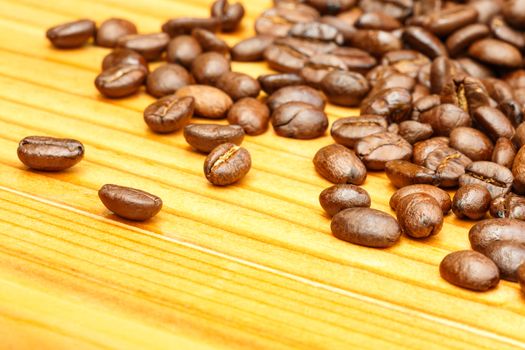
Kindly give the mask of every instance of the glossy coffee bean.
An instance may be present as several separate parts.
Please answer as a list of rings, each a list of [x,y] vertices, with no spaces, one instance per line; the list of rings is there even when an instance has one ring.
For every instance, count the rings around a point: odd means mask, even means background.
[[[190,69],[193,62],[202,52],[202,48],[198,42],[193,36],[187,35],[182,35],[171,39],[167,47],[167,53],[166,58],[168,62],[173,63],[179,64],[183,66],[188,69]]]
[[[410,116],[411,111],[412,97],[409,90],[402,88],[392,88],[379,91],[379,92],[374,95],[367,97],[361,104],[361,114],[371,114],[385,116],[389,121],[398,123],[408,119]]]
[[[438,149],[448,148],[449,143],[449,139],[445,137],[436,137],[416,143],[413,148],[413,159],[412,159],[415,164],[422,165],[424,164],[429,154]]]
[[[369,208],[350,208],[340,212],[333,217],[331,224],[331,230],[334,236],[339,239],[348,242],[369,247],[380,248],[386,248],[392,246],[398,241],[401,234],[400,228],[396,220],[390,215],[381,211]]]
[[[338,44],[342,44],[344,40],[343,36],[336,28],[331,25],[325,23],[317,22],[305,22],[294,24],[290,29],[288,33],[289,36],[305,39],[314,41],[318,41],[333,42]]]
[[[414,100],[412,112],[410,118],[415,121],[419,121],[420,115],[425,112],[441,104],[440,96],[433,94]]]
[[[356,28],[363,29],[374,29],[379,30],[390,31],[401,28],[402,24],[397,19],[386,14],[382,12],[371,12],[362,14],[357,20],[355,24]]]
[[[96,32],[96,36],[95,41],[96,45],[104,47],[108,47],[112,48],[116,46],[119,38],[124,36],[133,34],[137,34],[137,29],[135,25],[131,22],[127,20],[118,18],[111,18],[104,21],[99,27]]]
[[[439,56],[433,60],[430,69],[430,89],[433,94],[441,94],[444,88],[449,81],[460,72],[461,69],[458,63],[444,56]]]
[[[407,160],[411,158],[412,154],[412,146],[400,136],[389,132],[385,132],[371,135],[364,137],[355,144],[355,148],[357,155],[361,158],[368,169],[373,170],[380,170],[384,169],[387,162],[393,160]]]
[[[471,124],[471,118],[463,109],[451,104],[441,104],[419,115],[419,122],[430,124],[435,134],[442,136],[449,136],[454,129],[458,127],[469,127]]]
[[[402,231],[409,236],[415,238],[425,238],[437,234],[441,231],[443,224],[443,214],[441,208],[436,200],[430,195],[419,193],[413,193],[402,198],[399,202],[396,209],[397,220]]]
[[[499,79],[493,78],[486,78],[481,80],[489,95],[493,99],[499,104],[503,103],[505,101],[513,99],[513,89],[504,81]]]
[[[415,144],[416,143],[430,138],[433,134],[433,129],[431,125],[426,123],[421,123],[417,121],[411,120],[407,120],[399,123],[399,135],[405,139],[405,140],[411,144]]]
[[[212,4],[211,11],[211,17],[219,19],[221,26],[221,30],[225,32],[231,32],[236,30],[239,26],[244,16],[245,12],[243,5],[239,3],[230,4],[228,0],[217,0]]]
[[[271,119],[274,130],[280,136],[299,139],[310,139],[319,137],[323,135],[328,127],[328,118],[324,112],[307,103],[301,102],[289,102],[278,107],[272,114]]]
[[[259,82],[250,76],[246,74],[237,72],[227,72],[220,77],[216,82],[215,86],[225,92],[235,101],[239,100],[246,97],[251,97],[256,98],[260,94],[261,88]]]
[[[495,198],[501,195],[508,193],[511,189],[513,181],[513,176],[511,171],[507,168],[495,163],[486,161],[478,161],[472,163],[465,167],[465,174],[460,177],[459,181],[460,187],[469,184],[479,184],[487,188],[491,194],[492,198]]]
[[[345,63],[342,59],[335,55],[331,54],[319,54],[309,58],[305,63],[303,68],[301,69],[299,73],[303,78],[309,86],[319,89],[321,82],[326,76],[332,72],[347,71],[347,67]]]
[[[518,152],[516,156],[512,168],[512,172],[514,177],[513,190],[518,194],[525,194],[525,147],[522,147]]]
[[[253,98],[243,98],[236,102],[229,111],[227,118],[229,123],[233,125],[237,125],[241,126],[246,134],[253,136],[264,133],[268,127],[270,119],[270,112],[268,107],[263,103]]]
[[[447,36],[459,29],[467,26],[477,21],[478,15],[477,11],[473,8],[468,6],[457,6],[432,13],[429,17],[428,22],[425,26],[428,30],[440,37]]]
[[[494,18],[490,21],[490,27],[491,31],[495,38],[506,42],[512,45],[521,50],[525,47],[525,38],[522,32],[516,30],[507,24],[504,19],[498,16]]]
[[[476,23],[478,24],[471,24],[456,31],[446,39],[446,46],[451,56],[454,57],[460,54],[466,50],[470,45],[479,40],[488,37],[490,34],[490,30],[488,26],[484,24]]]
[[[403,35],[403,42],[411,48],[422,53],[432,59],[433,59],[439,56],[448,56],[447,50],[444,44],[435,35],[421,27],[412,26],[404,29]]]
[[[470,56],[484,63],[501,67],[510,68],[519,68],[522,64],[523,58],[519,50],[513,46],[505,42],[495,39],[482,39],[471,45],[468,51]]]
[[[149,72],[148,64],[144,57],[138,53],[132,50],[120,48],[116,48],[110,53],[104,57],[102,64],[102,70],[104,71],[108,69],[116,66],[125,65],[134,65],[142,67],[146,72]]]
[[[338,14],[348,10],[355,5],[355,0],[333,0],[329,1],[323,0],[307,0],[304,2],[308,5],[313,7],[321,13],[324,14]]]
[[[490,139],[483,133],[476,129],[465,127],[457,127],[451,131],[449,140],[450,140],[449,146],[463,153],[473,161],[490,160],[493,152],[493,145]]]
[[[525,222],[514,219],[487,219],[489,220],[484,220],[474,225],[469,232],[469,238],[472,248],[477,251],[484,253],[493,243],[500,241],[514,241],[525,245]]]
[[[214,87],[203,85],[189,85],[178,89],[175,95],[178,97],[192,96],[195,100],[195,114],[201,117],[213,119],[220,119],[225,117],[233,104],[233,102],[229,96],[221,90]]]
[[[193,62],[191,71],[195,79],[199,84],[214,85],[221,76],[225,74],[231,70],[230,63],[227,58],[220,54],[216,52],[209,52],[199,55]]]
[[[326,102],[324,96],[318,91],[308,86],[302,85],[297,86],[290,86],[284,87],[271,94],[267,100],[267,104],[271,111],[274,111],[282,105],[289,102],[301,102],[309,104],[323,111]]]
[[[461,57],[456,59],[459,64],[462,70],[470,76],[474,78],[480,79],[492,77],[493,73],[491,69],[485,65],[479,62],[468,57]]]
[[[192,35],[197,41],[201,47],[203,51],[208,52],[213,51],[211,52],[216,52],[229,57],[229,53],[230,49],[227,43],[216,35],[216,34],[208,30],[197,28],[192,31]]]
[[[340,70],[334,70],[324,77],[320,84],[321,89],[328,98],[329,101],[335,104],[345,106],[358,106],[363,98],[364,98],[369,91],[370,87],[366,79],[361,74],[353,72],[348,72]]]
[[[232,143],[224,143],[213,149],[204,162],[204,173],[209,182],[218,186],[225,186],[230,185],[242,179],[247,174],[251,167],[251,157],[249,152],[244,148]]]
[[[525,122],[523,122],[517,127],[513,138],[512,139],[513,143],[519,148],[523,147],[525,144]]]
[[[399,20],[403,20],[411,14],[413,10],[413,2],[409,1],[399,1],[393,2],[381,0],[361,0],[359,5],[364,12],[383,12]]]
[[[472,116],[475,110],[480,107],[490,105],[490,97],[482,82],[480,80],[461,74],[457,74],[444,85],[440,95],[442,103],[452,104],[462,109]]]
[[[65,49],[81,47],[86,44],[91,37],[95,34],[96,28],[95,22],[94,21],[86,19],[76,21],[63,24],[51,28],[46,32],[46,36],[53,46]]]
[[[69,168],[81,161],[84,155],[84,147],[81,142],[76,140],[56,138],[43,136],[29,136],[20,141],[17,151],[18,157],[22,163],[32,169],[42,171],[61,171]]]
[[[186,141],[195,149],[204,153],[209,153],[215,148],[222,144],[228,143],[231,144],[240,145],[244,138],[245,133],[241,127],[237,125],[198,124],[189,124],[184,129],[184,136]]]
[[[144,221],[149,219],[156,215],[161,210],[163,203],[161,198],[141,190],[112,184],[103,185],[98,192],[99,198],[106,207],[108,209],[117,215],[128,220],[140,221]]]
[[[459,219],[466,218],[474,220],[478,220],[484,217],[489,209],[492,197],[487,188],[478,184],[471,184],[467,185],[461,186],[454,196],[452,210]]]
[[[337,120],[332,124],[331,135],[336,143],[352,148],[354,147],[355,143],[364,137],[378,133],[382,133],[387,131],[388,123],[385,117],[373,115],[362,115],[358,117],[353,117],[341,118]]]
[[[194,109],[194,97],[185,97],[179,98],[173,95],[164,97],[148,106],[144,111],[144,119],[149,128],[156,133],[170,133],[182,129],[190,120],[193,115]]]
[[[472,161],[462,153],[454,149],[447,147],[442,148],[438,148],[429,153],[424,162],[424,166],[436,172],[436,182],[442,187],[456,187],[458,184],[461,176],[465,174],[465,167],[469,165]]]
[[[345,184],[347,183],[357,185],[363,184],[366,178],[367,174],[366,168],[360,159],[359,159],[354,152],[341,145],[333,144],[322,148],[317,152],[313,160],[316,171],[323,177],[329,181],[336,184]]]
[[[95,85],[99,92],[103,95],[110,98],[121,98],[135,93],[139,90],[147,76],[147,73],[142,66],[132,65],[120,65],[108,69],[99,74],[95,80]]]
[[[512,124],[506,116],[502,112],[497,109],[492,107],[484,106],[476,109],[473,115],[473,119],[482,127],[493,140],[503,137],[510,139],[514,136],[515,130]]]
[[[330,53],[340,58],[345,64],[348,70],[363,74],[364,74],[374,67],[377,63],[376,59],[365,51],[360,49],[348,47],[338,47],[333,50]]]
[[[127,35],[119,38],[117,44],[118,47],[130,49],[139,53],[148,61],[153,61],[158,60],[166,49],[170,39],[168,35],[164,33],[155,33],[153,34],[141,34]]]
[[[380,30],[357,30],[350,38],[350,42],[352,46],[358,48],[367,52],[373,56],[378,57],[382,56],[390,51],[400,50],[402,46],[401,40],[389,32]]]
[[[146,82],[146,90],[151,95],[158,98],[173,94],[182,87],[193,84],[195,83],[193,78],[189,72],[183,67],[177,64],[164,64],[157,68],[148,75]]]
[[[499,241],[489,246],[485,252],[485,255],[493,261],[499,268],[501,278],[509,281],[516,282],[518,281],[518,268],[525,263],[525,244],[511,241]]]
[[[521,103],[513,99],[508,99],[510,100],[505,100],[499,103],[497,107],[510,121],[514,127],[519,126],[525,119],[524,114],[525,116],[525,111],[523,108]],[[504,81],[499,81],[502,82]]]
[[[231,56],[233,61],[247,62],[253,62],[262,61],[264,57],[264,51],[272,44],[274,40],[274,36],[264,35],[257,35],[252,37],[242,40],[232,47],[231,52]]]
[[[385,163],[385,171],[388,178],[395,187],[400,188],[416,184],[433,184],[435,181],[435,172],[431,170],[404,160],[395,160]]]
[[[266,94],[270,95],[280,89],[289,86],[305,85],[304,79],[300,75],[293,73],[281,73],[279,74],[270,74],[259,76],[258,79],[262,89]]]
[[[182,17],[171,19],[162,25],[162,31],[168,34],[172,38],[177,36],[190,34],[196,28],[200,28],[215,32],[219,30],[221,26],[221,21],[217,18],[202,18]]]
[[[417,184],[403,187],[396,191],[390,199],[389,203],[391,208],[395,211],[398,205],[403,198],[411,194],[417,193],[422,194],[426,194],[432,197],[439,205],[444,215],[445,215],[450,211],[452,204],[449,194],[445,191],[435,186],[426,184]]]
[[[370,207],[371,201],[369,194],[363,188],[349,184],[340,184],[329,187],[320,193],[319,200],[322,207],[331,217],[343,210],[356,207]]]
[[[511,25],[516,28],[521,30],[525,29],[525,1],[521,0],[510,0],[503,5],[502,9],[502,13],[506,21]]]
[[[454,285],[464,288],[479,291],[486,291],[497,286],[499,282],[499,271],[497,266],[487,257],[480,253],[472,251],[459,251],[447,255],[440,264],[440,273],[443,279]]]
[[[492,156],[491,161],[511,169],[517,152],[515,147],[511,140],[504,138],[499,138],[495,144]]]
[[[309,57],[293,48],[285,45],[274,42],[266,48],[263,54],[264,58],[268,64],[270,68],[271,68],[279,72],[288,73],[299,73],[300,71],[305,65]]]
[[[294,2],[286,2],[281,5],[280,4],[263,12],[255,21],[255,30],[257,34],[262,34],[280,37],[286,36],[293,24],[298,23],[315,21],[320,16],[318,11],[309,6]]]
[[[490,207],[490,213],[493,217],[498,218],[507,218],[520,220],[525,221],[525,197],[520,196],[512,193],[507,193],[492,200]]]

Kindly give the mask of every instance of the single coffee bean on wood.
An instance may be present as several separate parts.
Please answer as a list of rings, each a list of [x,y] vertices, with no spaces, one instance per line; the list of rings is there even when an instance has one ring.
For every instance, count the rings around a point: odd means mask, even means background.
[[[61,171],[69,168],[81,161],[84,155],[84,147],[82,143],[76,140],[57,138],[42,136],[29,136],[21,140],[18,147],[17,152],[19,159],[27,166],[32,169],[42,171]]]
[[[167,96],[153,103],[146,108],[144,112],[144,120],[151,130],[157,133],[170,133],[182,129],[190,120],[193,115],[194,107],[194,98],[189,96],[179,98],[173,95]]]
[[[94,21],[86,19],[82,19],[80,20],[63,24],[50,28],[46,33],[46,35],[49,40],[55,47],[64,49],[77,48],[85,45],[90,38],[95,34],[96,26]]]
[[[469,232],[469,238],[472,248],[477,251],[484,253],[489,246],[498,241],[514,241],[525,244],[525,221],[503,218],[505,219],[489,219],[479,222],[472,227]]]
[[[159,98],[168,95],[174,94],[179,89],[185,86],[190,85],[195,83],[194,79],[188,71],[183,67],[177,64],[172,64],[168,63],[160,66],[149,74],[146,81],[146,88],[148,93],[153,96]]]
[[[459,181],[460,187],[469,184],[478,184],[487,188],[493,198],[495,198],[506,193],[510,192],[513,182],[513,177],[512,173],[508,168],[492,162],[484,161],[478,161],[470,164],[465,167],[465,173],[460,177]]]
[[[307,103],[299,102],[290,102],[282,105],[273,111],[271,119],[274,130],[280,136],[299,139],[311,139],[319,137],[323,135],[328,127],[328,118],[324,112]]]
[[[250,76],[246,74],[237,72],[227,72],[220,77],[217,81],[215,86],[225,92],[235,101],[239,100],[243,98],[250,97],[256,98],[260,94],[261,88],[259,82]]]
[[[128,96],[135,93],[139,90],[147,76],[147,72],[142,66],[132,65],[120,65],[107,69],[98,75],[95,80],[95,86],[101,94],[109,98],[120,98]]]
[[[507,194],[503,195],[496,198],[491,202],[490,211],[491,215],[496,218],[509,218],[514,219],[521,220],[525,221],[525,197],[520,196],[512,193]]]
[[[361,158],[368,169],[373,170],[383,170],[387,161],[398,160],[407,160],[411,158],[412,154],[412,147],[408,142],[398,135],[390,132],[385,132],[383,133],[373,134],[360,139],[355,145],[356,154]]]
[[[220,89],[214,87],[203,85],[189,85],[179,89],[175,94],[178,97],[192,96],[195,101],[195,114],[198,116],[211,119],[220,119],[225,118],[230,108],[232,107],[233,103],[232,99]]]
[[[358,117],[353,117],[341,118],[337,120],[332,124],[331,135],[336,143],[343,145],[350,148],[353,148],[356,142],[365,137],[373,134],[387,132],[388,122],[386,118],[382,116],[372,115],[362,115]]]
[[[440,273],[443,279],[454,285],[464,288],[479,291],[486,291],[497,286],[499,282],[499,271],[497,266],[488,258],[482,254],[477,252],[464,250],[452,253],[446,256],[440,264]]]
[[[173,63],[179,64],[183,66],[188,69],[191,69],[192,62],[202,53],[202,49],[198,41],[194,37],[187,35],[182,35],[171,39],[168,45],[166,58],[168,62]]]
[[[357,207],[370,207],[371,201],[369,194],[365,189],[351,184],[339,184],[330,187],[321,192],[319,199],[322,208],[331,216],[332,216],[345,209]]]
[[[489,209],[492,197],[486,187],[478,184],[468,184],[470,185],[461,186],[455,194],[453,200],[452,210],[459,219],[466,218],[473,220],[478,220],[484,217]]]
[[[235,125],[200,124],[189,124],[184,129],[184,136],[186,140],[192,147],[201,152],[208,153],[220,145],[226,143],[240,145],[244,138],[244,132],[241,126]]]
[[[137,34],[137,29],[135,24],[125,19],[115,18],[111,18],[106,20],[97,28],[96,33],[95,43],[99,46],[112,48],[116,46],[119,38],[124,36],[133,34]]]
[[[253,136],[264,133],[268,128],[270,117],[270,113],[269,109],[265,104],[254,98],[247,97],[239,100],[232,106],[228,113],[227,119],[230,124],[241,126],[246,134]]]
[[[336,184],[343,184],[348,183],[358,185],[363,184],[367,175],[367,171],[364,165],[354,152],[341,145],[333,144],[322,148],[315,154],[313,161],[315,168],[320,175],[329,181]]]
[[[397,220],[402,231],[409,236],[415,238],[425,238],[437,234],[441,231],[443,224],[443,213],[439,204],[432,196],[421,193],[413,193],[402,198],[399,202],[396,209]]]
[[[511,241],[499,241],[489,246],[485,252],[485,255],[493,261],[499,268],[501,278],[509,281],[516,282],[518,281],[518,268],[525,263],[525,244]]]
[[[251,167],[251,157],[249,152],[244,148],[232,143],[224,143],[213,149],[207,157],[204,163],[204,173],[206,177],[213,185],[222,186],[230,185],[242,179],[247,174]]]
[[[98,192],[99,197],[106,208],[121,217],[129,220],[140,221],[144,221],[149,219],[156,215],[161,210],[163,203],[159,197],[141,190],[112,184],[103,185]]]
[[[385,163],[385,171],[388,178],[395,187],[400,188],[416,184],[433,184],[435,181],[435,172],[431,170],[404,160],[395,160]]]
[[[154,61],[159,59],[165,51],[170,39],[168,35],[164,33],[155,33],[151,34],[136,34],[123,36],[118,39],[117,46],[133,50],[141,54],[147,61]]]
[[[116,66],[125,65],[134,65],[142,67],[146,72],[149,72],[148,64],[144,57],[138,53],[132,50],[123,48],[116,48],[110,53],[104,57],[102,64],[102,70],[104,71],[108,69]]]
[[[439,205],[442,210],[444,216],[450,211],[452,204],[450,196],[447,192],[435,186],[426,184],[418,184],[416,185],[412,185],[401,188],[394,193],[389,202],[391,208],[395,211],[398,205],[402,198],[411,194],[416,193],[425,194],[429,195],[434,198]]]

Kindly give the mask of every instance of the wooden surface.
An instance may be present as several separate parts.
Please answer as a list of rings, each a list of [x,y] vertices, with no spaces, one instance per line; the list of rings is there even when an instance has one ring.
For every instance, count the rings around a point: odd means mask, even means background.
[[[329,136],[309,142],[276,137],[271,129],[260,137],[247,137],[244,144],[253,156],[253,169],[239,185],[218,189],[208,184],[202,173],[203,156],[190,150],[181,134],[161,136],[150,133],[142,119],[142,109],[154,100],[144,93],[122,100],[102,99],[92,84],[107,49],[90,46],[78,50],[62,51],[51,49],[43,34],[52,25],[86,16],[99,21],[114,15],[133,20],[142,32],[156,32],[168,16],[207,16],[209,0],[176,1],[164,0],[0,0],[0,349],[410,349],[502,349],[525,348],[525,300],[516,284],[503,281],[495,291],[482,294],[456,288],[439,279],[438,264],[448,252],[469,248],[467,233],[471,224],[448,216],[441,235],[421,242],[404,237],[395,247],[385,250],[368,249],[338,241],[330,235],[329,219],[318,206],[318,194],[330,184],[315,173],[311,160],[317,149],[332,142]],[[34,134],[76,138],[86,144],[86,159],[70,171],[54,174],[27,171],[16,157],[17,142],[23,137]],[[113,217],[98,200],[97,189],[107,182],[141,188],[163,197],[165,205],[161,213],[148,223],[136,224]],[[389,212],[388,199],[394,190],[383,173],[371,173],[364,187],[371,193],[374,207]],[[271,1],[245,1],[248,12],[242,33],[224,37],[231,44],[252,32],[253,20]],[[233,64],[234,69],[256,76],[268,70],[264,64]],[[331,121],[353,111],[328,106]]]

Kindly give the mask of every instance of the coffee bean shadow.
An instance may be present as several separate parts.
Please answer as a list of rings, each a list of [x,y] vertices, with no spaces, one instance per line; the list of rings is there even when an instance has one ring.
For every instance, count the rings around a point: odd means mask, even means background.
[[[150,228],[147,226],[154,225],[161,220],[156,216],[145,221],[129,220],[121,217],[108,210],[102,211],[104,212],[97,214],[104,218],[124,224],[129,226],[133,226],[142,229],[150,231]]]

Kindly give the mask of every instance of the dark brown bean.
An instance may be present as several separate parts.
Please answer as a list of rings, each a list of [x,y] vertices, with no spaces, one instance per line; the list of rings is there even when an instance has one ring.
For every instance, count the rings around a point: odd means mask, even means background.
[[[77,48],[85,45],[90,38],[95,34],[96,28],[95,22],[87,19],[82,19],[77,21],[62,24],[51,28],[46,32],[46,36],[53,45],[58,48],[62,48],[66,49],[71,48]]]
[[[460,177],[459,182],[460,186],[464,186],[468,184],[479,184],[486,187],[491,194],[492,198],[495,198],[501,195],[508,193],[511,189],[513,181],[513,177],[512,173],[508,168],[492,162],[484,161],[478,161],[470,164],[465,167],[465,174]]]
[[[189,34],[196,28],[200,28],[215,32],[220,29],[221,25],[220,19],[216,18],[195,18],[181,17],[179,18],[171,19],[166,22],[162,25],[162,31],[166,33],[171,37],[176,37],[180,35]]]
[[[316,40],[320,41],[333,42],[338,44],[342,44],[344,40],[343,36],[336,28],[331,25],[325,23],[317,22],[303,22],[294,24],[290,29],[288,33],[289,36],[305,39],[314,41]]]
[[[511,140],[504,138],[499,138],[495,145],[492,156],[491,161],[511,169],[517,152],[515,147]]]
[[[323,111],[326,102],[324,96],[320,92],[315,89],[308,86],[302,85],[296,86],[287,86],[280,89],[270,95],[267,101],[267,104],[271,111],[274,111],[282,105],[289,102],[301,102],[309,104]]]
[[[225,186],[230,185],[242,179],[247,174],[251,167],[251,157],[249,152],[244,148],[232,143],[224,143],[213,149],[204,162],[204,173],[207,179],[213,184],[219,186]]]
[[[270,119],[270,112],[268,107],[263,103],[253,98],[243,98],[236,102],[229,111],[227,119],[230,124],[241,126],[246,134],[253,136],[264,133],[268,127]]]
[[[523,58],[519,50],[513,46],[505,42],[499,40],[487,38],[478,41],[471,45],[468,51],[470,56],[484,63],[508,68],[519,68],[522,64]]]
[[[457,59],[457,61],[460,65],[463,71],[470,76],[475,78],[480,79],[491,77],[493,73],[491,69],[475,60],[468,57],[462,57]]]
[[[304,85],[305,83],[304,79],[300,75],[293,73],[282,73],[278,74],[270,74],[259,76],[258,79],[259,82],[263,91],[269,95],[284,87],[291,86]]]
[[[255,30],[257,34],[262,34],[282,37],[286,36],[293,24],[297,23],[314,21],[319,18],[319,12],[309,6],[294,2],[286,2],[263,12],[255,21]]]
[[[360,49],[348,47],[338,47],[333,50],[329,52],[338,57],[343,61],[346,66],[348,70],[363,74],[364,74],[374,67],[377,63],[376,59],[365,51]]]
[[[499,103],[497,107],[510,121],[515,127],[519,126],[525,119],[524,114],[525,114],[525,110],[522,106],[522,104],[517,101],[513,99],[509,99]],[[516,130],[516,134],[517,132],[519,130]]]
[[[444,88],[449,81],[461,71],[461,69],[458,63],[444,56],[439,56],[433,60],[430,69],[430,89],[433,94],[441,94]]]
[[[462,74],[458,74],[447,82],[443,88],[441,95],[441,102],[445,104],[452,104],[462,109],[472,116],[477,108],[490,105],[490,97],[482,82],[479,80]]]
[[[193,84],[195,83],[193,78],[185,68],[177,64],[168,63],[158,67],[148,75],[146,82],[146,88],[148,93],[153,96],[158,98],[173,94],[182,87]]]
[[[235,125],[200,124],[189,124],[184,129],[184,136],[189,145],[190,145],[197,150],[204,153],[208,153],[220,145],[226,143],[240,145],[244,138],[244,132],[241,126]]]
[[[360,207],[370,207],[371,201],[369,194],[363,188],[349,184],[339,184],[330,187],[321,192],[319,199],[321,206],[330,216],[334,216],[341,211],[349,208]]]
[[[259,82],[250,76],[246,74],[237,72],[227,72],[220,77],[216,82],[215,86],[225,92],[235,101],[239,100],[246,97],[251,97],[256,98],[260,94],[261,88]]]
[[[522,32],[516,30],[509,26],[505,22],[500,16],[493,18],[490,22],[490,27],[491,31],[495,38],[506,42],[516,47],[522,51],[525,47],[525,37]]]
[[[427,29],[438,36],[446,36],[457,30],[477,21],[478,15],[477,11],[473,8],[468,6],[456,6],[450,8],[441,10],[431,14],[426,25]]]
[[[413,50],[409,50],[403,49],[404,50],[399,50],[387,52],[381,59],[381,64],[389,66],[395,69],[398,73],[405,74],[413,78],[417,78],[419,71],[425,66],[430,63],[429,58],[417,51]]]
[[[378,93],[363,100],[361,104],[361,114],[370,114],[379,115],[387,117],[389,121],[398,123],[408,119],[410,117],[411,109],[412,97],[409,91],[403,88],[393,88],[379,91]]]
[[[267,47],[264,52],[263,55],[270,68],[271,68],[279,72],[292,73],[298,73],[304,66],[308,59],[306,55],[298,51],[291,47],[275,43]]]
[[[452,204],[449,194],[445,191],[437,187],[432,185],[422,184],[417,184],[404,187],[397,190],[391,198],[389,203],[391,208],[395,211],[399,203],[404,197],[414,193],[420,193],[429,195],[434,198],[439,205],[442,210],[443,214],[445,215],[450,211]]]
[[[355,5],[355,0],[332,0],[328,1],[324,0],[306,0],[305,3],[313,7],[323,14],[337,14],[344,11],[348,10]]]
[[[451,35],[447,38],[446,42],[446,46],[450,55],[454,57],[460,54],[468,48],[472,44],[478,40],[488,37],[490,35],[490,31],[487,25],[478,23],[476,24],[472,24],[457,30]]]
[[[216,52],[207,52],[198,56],[193,62],[191,71],[195,79],[199,84],[214,85],[220,77],[230,71],[231,69],[229,60],[222,55]]]
[[[336,143],[352,148],[353,148],[356,142],[362,138],[372,134],[385,132],[387,131],[388,123],[385,117],[372,115],[362,115],[358,117],[349,117],[336,120],[333,124],[331,130],[331,135]]]
[[[405,140],[411,144],[415,144],[416,143],[430,138],[433,134],[433,129],[431,125],[426,123],[421,123],[417,121],[411,120],[407,120],[399,123],[399,135],[405,139]]]
[[[461,186],[454,196],[453,201],[452,210],[459,219],[466,218],[474,220],[479,220],[484,217],[489,209],[492,198],[491,194],[486,187],[478,184],[470,184]]]
[[[404,29],[403,35],[403,42],[411,48],[420,52],[429,57],[433,59],[439,56],[449,56],[446,48],[436,36],[423,28],[419,27],[412,26]]]
[[[499,282],[499,274],[498,267],[488,258],[478,252],[470,251],[459,251],[447,255],[440,264],[440,273],[443,279],[450,283],[460,287],[477,291],[486,291],[497,286]]]
[[[102,69],[103,71],[116,66],[125,65],[134,65],[143,67],[146,72],[149,72],[148,64],[144,57],[138,53],[132,50],[120,48],[117,48],[110,53],[104,57],[102,64]]]
[[[201,28],[197,28],[192,31],[192,35],[197,41],[201,47],[203,51],[208,52],[213,51],[211,52],[216,52],[229,57],[229,53],[230,49],[227,43],[212,32]]]
[[[382,12],[399,20],[403,20],[412,13],[413,9],[413,1],[395,1],[373,0],[360,0],[359,5],[364,12]]]
[[[488,93],[490,97],[496,101],[496,102],[501,103],[505,101],[513,99],[513,91],[509,84],[502,80],[494,78],[484,78],[482,82]]]
[[[119,38],[116,46],[133,50],[139,53],[148,61],[153,61],[158,60],[166,49],[170,39],[168,35],[164,33],[156,33],[152,34],[141,34],[127,35]]]
[[[491,245],[499,241],[514,241],[525,245],[525,221],[523,221],[512,219],[488,219],[477,223],[469,230],[469,238],[472,248],[477,251],[484,253],[489,247]]]
[[[501,278],[509,281],[516,282],[518,281],[518,268],[525,263],[525,244],[511,241],[499,241],[489,246],[485,252],[485,255],[493,261],[499,268]]]
[[[95,41],[96,45],[104,47],[108,47],[112,48],[116,46],[119,38],[124,36],[133,34],[137,34],[137,29],[135,25],[131,22],[127,20],[118,18],[111,18],[103,22],[96,31],[96,36]]]
[[[186,68],[191,69],[192,62],[202,53],[202,49],[198,41],[194,37],[187,35],[183,35],[173,38],[169,43],[167,49],[167,55],[166,57],[168,62],[173,63],[180,64]]]
[[[382,12],[372,12],[368,13],[365,13],[358,18],[355,24],[356,27],[360,29],[372,29],[379,30],[390,31],[401,28],[402,24],[397,19],[386,14]]]
[[[320,88],[321,82],[327,75],[331,72],[347,71],[347,67],[344,61],[337,56],[332,54],[319,54],[309,58],[308,61],[306,61],[304,66],[299,73],[303,78],[307,84],[315,88]]]
[[[315,168],[319,174],[329,181],[336,184],[343,184],[348,183],[357,185],[361,185],[365,181],[367,174],[366,168],[360,159],[356,156],[354,152],[341,145],[333,144],[322,148],[317,152],[313,160]]]
[[[467,127],[471,125],[471,118],[463,109],[451,104],[441,104],[419,115],[419,122],[430,124],[435,134],[442,136],[448,136],[455,128],[462,127]]]
[[[194,109],[194,98],[189,96],[180,98],[173,95],[171,96],[167,96],[153,103],[146,108],[144,112],[144,120],[151,130],[157,133],[170,133],[182,129],[190,120],[193,115]]]
[[[140,221],[144,221],[149,219],[156,215],[161,210],[163,203],[161,198],[147,192],[133,188],[110,184],[103,185],[98,192],[99,197],[106,208],[121,217],[129,220]]]
[[[139,90],[147,76],[147,73],[142,66],[132,65],[120,65],[108,69],[99,74],[95,80],[95,85],[99,92],[105,96],[111,98],[121,98],[135,93]]]
[[[231,4],[226,0],[217,0],[212,4],[211,11],[211,17],[219,19],[221,24],[221,28],[223,32],[231,32],[236,30],[239,26],[245,13],[244,7],[241,3],[237,3]]]
[[[385,164],[385,171],[388,178],[395,187],[400,188],[416,184],[433,184],[435,180],[435,172],[431,170],[404,160],[393,160],[395,161],[390,161]]]
[[[379,57],[390,51],[400,50],[402,46],[401,40],[389,32],[380,30],[357,30],[350,38],[350,42],[352,46],[358,48],[367,52],[374,56]]]
[[[457,150],[447,147],[439,147],[429,153],[424,162],[424,166],[436,172],[436,182],[442,187],[455,187],[458,185],[460,177],[465,174],[465,167],[472,162],[470,159]]]
[[[514,177],[513,190],[518,194],[525,194],[525,147],[521,147],[516,156],[512,168],[512,172]]]
[[[509,120],[502,112],[495,108],[486,106],[484,106],[476,109],[473,115],[474,120],[482,127],[493,140],[503,137],[510,139],[514,136],[515,130],[512,124]]]
[[[84,155],[84,147],[82,143],[76,140],[70,139],[65,139],[42,136],[29,136],[20,141],[17,151],[18,157],[22,163],[32,169],[42,171],[61,171],[69,168],[81,161]]]
[[[397,205],[396,213],[400,228],[407,235],[414,238],[426,238],[430,236],[438,234],[441,230],[443,225],[443,213],[439,204],[432,196],[421,193],[413,193],[402,198]]]
[[[214,87],[203,85],[189,85],[178,89],[175,95],[178,97],[192,96],[195,100],[195,114],[201,117],[213,119],[220,119],[226,117],[227,113],[233,104],[233,102],[229,96],[221,90]]]
[[[400,136],[396,134],[388,132],[369,135],[363,138],[355,144],[355,148],[357,155],[361,158],[368,169],[373,170],[380,170],[384,169],[387,162],[393,160],[407,160],[411,158],[412,154],[412,146]]]
[[[290,102],[282,105],[274,110],[271,119],[274,130],[280,136],[299,139],[310,139],[319,137],[323,135],[328,127],[328,118],[324,112],[307,103],[301,102]]]
[[[519,196],[512,193],[507,194],[503,195],[496,198],[491,202],[490,211],[491,215],[496,218],[508,218],[520,220],[525,221],[525,197]]]
[[[438,149],[448,148],[449,143],[449,139],[445,137],[435,137],[424,141],[421,141],[415,144],[413,150],[413,162],[419,165],[423,165],[429,154]]]
[[[476,129],[465,127],[457,127],[450,132],[450,147],[451,147],[463,153],[473,161],[490,160],[493,152],[493,145],[490,139],[483,133]]]
[[[440,96],[432,94],[428,96],[422,97],[418,99],[414,99],[413,107],[411,115],[411,119],[415,121],[419,121],[420,115],[425,112],[439,105],[440,105]]]
[[[231,52],[232,60],[236,61],[247,62],[254,62],[263,60],[264,56],[264,51],[272,44],[274,40],[274,36],[262,35],[257,35],[252,37],[242,40],[232,47]]]
[[[347,72],[339,70],[335,70],[325,76],[320,83],[321,89],[332,103],[344,106],[357,106],[369,91],[370,87],[366,79],[361,74],[353,72]]]

